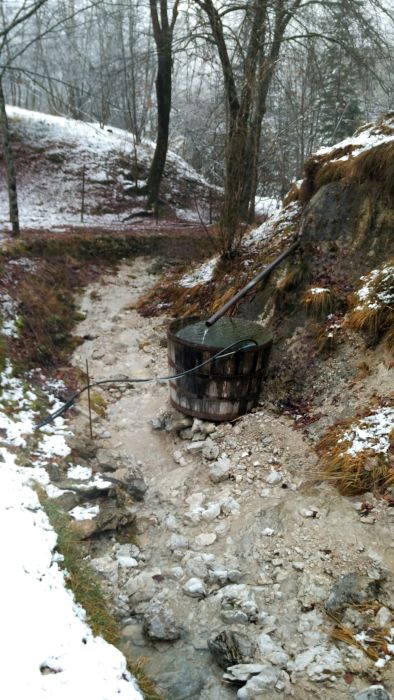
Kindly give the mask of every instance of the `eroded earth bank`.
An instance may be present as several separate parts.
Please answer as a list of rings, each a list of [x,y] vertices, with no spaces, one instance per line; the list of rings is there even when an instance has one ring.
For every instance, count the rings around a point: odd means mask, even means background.
[[[316,481],[318,466],[312,434],[295,429],[295,420],[267,399],[252,413],[231,424],[216,424],[190,419],[170,409],[167,383],[154,382],[145,384],[108,384],[92,391],[93,436],[90,440],[86,393],[71,421],[73,458],[79,467],[62,487],[70,489],[62,497],[67,509],[74,509],[76,533],[86,541],[88,562],[98,571],[120,623],[129,653],[144,657],[146,670],[156,681],[165,700],[219,700],[291,697],[298,698],[351,698],[375,683],[394,691],[391,655],[376,660],[364,642],[373,623],[374,634],[390,635],[394,594],[392,573],[394,557],[392,509],[371,494],[353,498],[341,497],[332,486]],[[75,330],[86,339],[74,354],[73,363],[84,372],[87,359],[92,380],[153,377],[167,375],[166,336],[168,318],[142,319],[135,309],[136,299],[154,283],[153,260],[140,258],[87,288],[79,304],[86,317]],[[329,373],[324,412],[330,421],[330,393],[343,392],[344,404],[350,405],[357,389],[346,389],[354,369],[339,374],[334,361],[324,369]],[[390,382],[383,364],[367,380],[370,391]],[[345,629],[358,630],[358,639],[349,644]],[[92,488],[91,473],[96,474],[97,488]],[[365,502],[374,507],[365,513]]]

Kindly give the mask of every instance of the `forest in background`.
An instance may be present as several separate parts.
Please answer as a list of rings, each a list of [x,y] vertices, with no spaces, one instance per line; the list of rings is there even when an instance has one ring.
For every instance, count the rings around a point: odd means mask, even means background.
[[[304,160],[319,148],[342,140],[362,124],[394,108],[393,64],[394,24],[389,2],[382,0],[256,0],[215,2],[211,0],[127,0],[123,2],[98,0],[3,0],[0,5],[0,78],[5,101],[20,107],[121,127],[132,132],[136,144],[147,138],[157,143],[147,187],[148,201],[157,202],[168,144],[214,184],[226,187],[222,217],[224,249],[231,253],[241,222],[254,220],[254,195],[283,197],[292,182],[301,176]]]

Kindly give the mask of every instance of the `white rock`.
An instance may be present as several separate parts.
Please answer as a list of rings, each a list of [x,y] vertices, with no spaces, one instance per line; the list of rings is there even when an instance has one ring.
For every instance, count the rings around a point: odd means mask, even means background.
[[[296,561],[292,563],[293,570],[294,569],[298,571],[303,571],[304,569],[304,564],[303,562]]]
[[[126,568],[133,568],[138,566],[138,562],[135,558],[131,557],[123,556],[119,556],[118,555],[117,560],[120,566]]]
[[[237,700],[257,700],[257,698],[264,697],[266,690],[275,686],[280,677],[280,670],[277,668],[269,665],[265,665],[262,671],[258,675],[254,675],[251,679],[247,681],[246,685],[237,692]]]
[[[196,441],[189,444],[186,448],[188,452],[193,453],[201,452],[205,445],[205,440],[203,441]]]
[[[202,598],[206,596],[207,592],[203,582],[197,578],[190,578],[182,587],[186,595],[197,598]]]
[[[208,504],[207,508],[201,512],[201,518],[206,521],[211,521],[218,517],[220,515],[221,511],[221,507],[219,503],[215,502]]]
[[[193,422],[191,428],[192,434],[196,433],[197,432],[202,432],[201,429],[203,422],[201,419],[195,418],[194,417]]]
[[[182,578],[184,574],[184,569],[183,571],[182,567],[177,566],[172,568],[169,571],[169,575],[175,579],[178,580]]]
[[[310,507],[312,508],[304,508],[299,511],[301,516],[305,518],[314,518],[318,517],[318,511],[316,508]]]
[[[220,499],[221,512],[225,515],[238,514],[240,511],[240,506],[239,502],[232,497],[228,496]]]
[[[202,533],[196,537],[194,541],[196,546],[200,548],[212,545],[216,540],[218,536],[214,533]]]
[[[175,533],[173,533],[167,543],[167,547],[171,549],[171,550],[182,549],[187,549],[189,545],[188,539],[183,536]]]
[[[279,471],[272,469],[270,472],[264,479],[265,482],[271,485],[275,485],[280,483],[283,481],[283,477],[281,473]]]
[[[217,461],[210,467],[209,473],[209,477],[214,483],[218,483],[224,481],[228,479],[230,475],[231,464],[229,459],[225,457],[219,457]]]
[[[212,439],[208,437],[205,442],[202,452],[203,457],[208,460],[214,460],[218,458],[220,450],[219,449],[218,445],[215,444]]]
[[[177,530],[180,525],[179,521],[177,519],[174,515],[170,514],[166,517],[166,518],[164,522],[165,526],[168,530],[173,531]]]
[[[186,575],[204,580],[208,577],[208,571],[207,566],[205,562],[202,558],[198,556],[188,560],[186,564],[185,569]]]
[[[242,663],[232,666],[228,667],[227,670],[223,675],[223,679],[226,680],[232,681],[236,680],[244,682],[248,681],[252,676],[261,673],[264,669],[264,665],[257,663]]]
[[[217,426],[213,423],[203,421],[201,427],[200,425],[200,430],[203,434],[207,435],[211,435],[216,432],[217,428]]]
[[[272,537],[275,533],[275,532],[272,528],[266,527],[262,532],[263,536],[270,537]]]
[[[225,585],[228,581],[228,570],[223,567],[216,567],[211,571],[209,573],[209,579],[214,583],[216,583],[220,585]]]
[[[392,615],[389,609],[383,606],[378,610],[378,611],[375,618],[375,621],[378,627],[382,629],[383,628],[388,627],[390,624],[392,619]]]
[[[124,588],[125,593],[131,598],[133,603],[138,603],[150,600],[154,596],[158,589],[158,585],[153,577],[161,575],[161,569],[154,569],[149,571],[144,571],[133,578],[128,580],[125,585]]]
[[[188,464],[187,463],[183,455],[182,451],[178,450],[175,450],[173,454],[173,458],[175,463],[182,467],[186,466]]]
[[[318,645],[304,651],[287,664],[287,669],[297,674],[306,673],[311,680],[316,681],[324,681],[331,675],[343,671],[344,668],[341,656],[338,650],[333,647],[329,648],[323,645]]]

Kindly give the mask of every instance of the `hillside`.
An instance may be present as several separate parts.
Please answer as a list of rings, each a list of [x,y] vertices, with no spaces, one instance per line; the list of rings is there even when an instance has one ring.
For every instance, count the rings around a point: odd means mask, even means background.
[[[124,230],[135,226],[148,228],[152,225],[149,219],[137,216],[125,221],[130,215],[137,214],[143,209],[144,198],[135,193],[135,189],[144,187],[155,144],[147,141],[135,145],[132,134],[112,127],[100,127],[98,123],[88,123],[40,113],[9,106],[7,110],[10,122],[16,166],[21,226],[25,229],[45,229],[62,233],[73,227],[81,227],[82,181],[84,173],[84,225],[101,229]],[[164,220],[198,224],[200,215],[208,221],[210,201],[213,207],[218,193],[176,153],[169,152],[162,191],[162,212]],[[7,226],[8,216],[6,195],[0,199],[0,226]],[[6,193],[3,169],[0,173],[0,190]]]

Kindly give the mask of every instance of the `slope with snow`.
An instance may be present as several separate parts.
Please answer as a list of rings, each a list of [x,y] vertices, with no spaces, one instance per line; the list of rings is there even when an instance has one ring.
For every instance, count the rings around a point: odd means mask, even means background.
[[[117,228],[126,227],[124,221],[128,215],[140,211],[145,201],[131,190],[144,184],[153,153],[154,144],[148,141],[136,145],[132,133],[112,127],[102,127],[97,123],[89,123],[8,106],[7,111],[10,123],[16,163],[20,223],[23,228],[40,229],[57,229],[62,232],[63,227],[84,225]],[[178,155],[169,151],[163,185],[164,198],[175,205],[171,216],[190,221],[190,210],[193,206],[193,197],[195,193],[204,198],[210,185]],[[9,225],[8,200],[4,173],[0,169],[0,229],[8,230]],[[83,223],[81,217],[83,186],[84,190],[84,204]]]
[[[2,533],[2,555],[3,569],[0,586],[0,592],[3,603],[2,632],[4,641],[1,685],[3,697],[13,700],[28,697],[32,700],[82,698],[90,700],[142,700],[142,696],[126,667],[126,661],[120,651],[100,637],[95,637],[86,622],[84,610],[75,603],[72,593],[66,587],[66,574],[59,566],[60,557],[56,552],[56,534],[52,528],[33,488],[35,482],[43,485],[49,495],[54,495],[45,468],[47,461],[54,455],[64,455],[68,449],[64,440],[65,430],[62,419],[56,419],[56,426],[47,428],[35,452],[35,460],[31,467],[21,467],[17,464],[15,450],[18,446],[23,446],[34,428],[32,405],[36,398],[33,391],[25,389],[22,381],[13,376],[11,366],[7,365],[0,378],[2,388],[0,410],[0,525]]]

